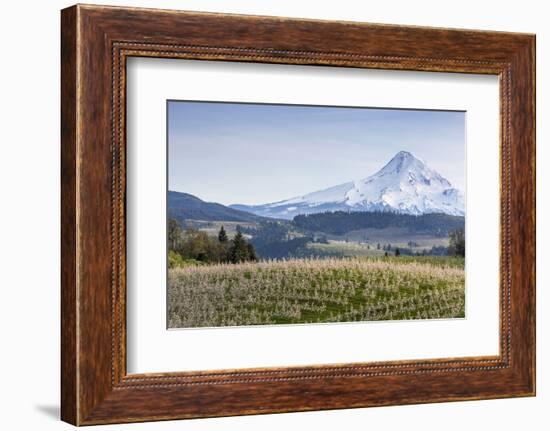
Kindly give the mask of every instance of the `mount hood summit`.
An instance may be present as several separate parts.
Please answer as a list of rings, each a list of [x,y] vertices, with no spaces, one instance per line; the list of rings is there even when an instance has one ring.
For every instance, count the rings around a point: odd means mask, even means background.
[[[453,187],[448,180],[407,151],[400,151],[380,170],[367,178],[342,184],[285,200],[259,205],[231,205],[231,207],[265,217],[288,219],[300,214],[311,214],[330,211],[348,211],[359,212],[388,211],[405,214],[416,215],[431,213],[441,213],[458,216],[465,216],[464,197],[461,191]]]

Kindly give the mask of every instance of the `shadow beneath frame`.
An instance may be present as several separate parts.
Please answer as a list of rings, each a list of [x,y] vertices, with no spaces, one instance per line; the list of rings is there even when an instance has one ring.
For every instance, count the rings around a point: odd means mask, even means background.
[[[60,407],[57,405],[36,405],[34,408],[45,416],[49,417],[51,419],[59,420],[60,418]]]

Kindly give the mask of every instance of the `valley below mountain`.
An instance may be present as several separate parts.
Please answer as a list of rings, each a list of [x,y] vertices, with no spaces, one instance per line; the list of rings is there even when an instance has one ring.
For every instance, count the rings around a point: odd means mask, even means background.
[[[260,258],[275,259],[298,257],[377,256],[399,253],[411,255],[446,255],[449,242],[449,233],[464,230],[464,197],[461,191],[453,187],[447,179],[409,152],[400,151],[380,170],[362,180],[352,181],[319,191],[277,202],[258,205],[224,205],[214,202],[206,202],[191,194],[172,191],[168,191],[168,218],[174,220],[184,229],[196,229],[215,236],[222,226],[231,237],[241,231],[256,249]]]

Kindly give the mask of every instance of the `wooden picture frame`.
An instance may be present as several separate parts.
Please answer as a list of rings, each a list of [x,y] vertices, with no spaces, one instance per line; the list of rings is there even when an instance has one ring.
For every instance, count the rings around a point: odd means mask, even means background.
[[[390,405],[527,396],[535,395],[535,36],[527,34],[414,27],[158,10],[78,5],[62,10],[61,43],[62,234],[61,419],[75,425],[82,425]],[[128,375],[126,371],[125,272],[125,64],[130,56],[334,66],[361,68],[491,74],[500,76],[501,164],[500,354],[496,356],[256,369]]]

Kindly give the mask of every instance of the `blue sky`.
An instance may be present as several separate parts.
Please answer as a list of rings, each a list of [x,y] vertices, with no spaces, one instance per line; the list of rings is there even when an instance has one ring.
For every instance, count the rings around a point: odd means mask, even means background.
[[[409,151],[449,180],[453,186],[465,191],[465,112],[433,111],[256,104],[168,101],[168,189],[192,194],[206,201],[223,203],[263,204],[289,198],[368,176],[380,169],[400,150]]]

